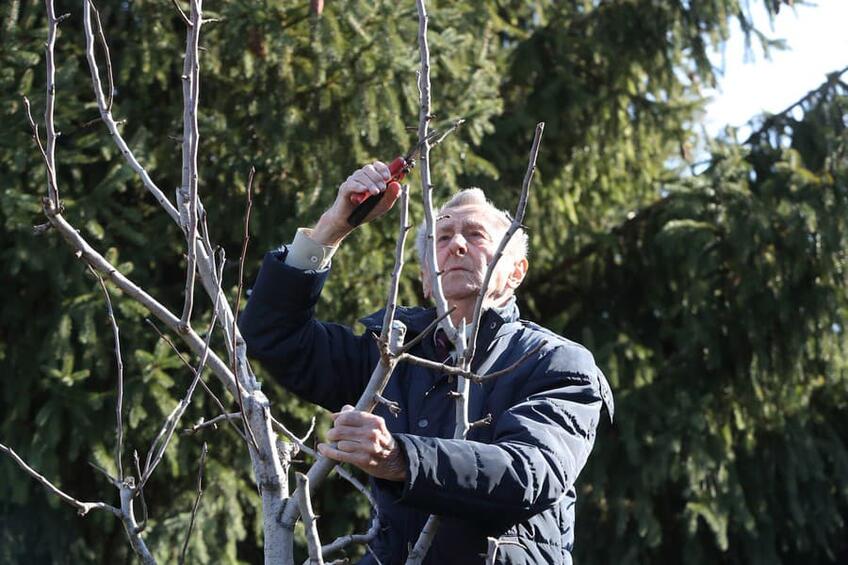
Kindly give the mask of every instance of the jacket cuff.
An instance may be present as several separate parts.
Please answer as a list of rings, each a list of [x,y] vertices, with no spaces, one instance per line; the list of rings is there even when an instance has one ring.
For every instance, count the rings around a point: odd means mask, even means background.
[[[402,489],[398,488],[400,482],[394,482],[395,487],[391,490],[397,497],[397,502],[403,502],[408,501],[414,497],[415,487],[421,474],[421,463],[418,450],[415,445],[415,442],[409,434],[399,433],[395,433],[393,436],[398,444],[404,456],[406,463],[406,478],[402,485]]]

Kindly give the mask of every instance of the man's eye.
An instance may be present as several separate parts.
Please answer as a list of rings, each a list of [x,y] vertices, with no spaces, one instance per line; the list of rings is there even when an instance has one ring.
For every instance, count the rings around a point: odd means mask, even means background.
[[[437,236],[437,241],[440,242],[446,242],[450,240],[450,236],[446,234],[442,234],[442,235]]]

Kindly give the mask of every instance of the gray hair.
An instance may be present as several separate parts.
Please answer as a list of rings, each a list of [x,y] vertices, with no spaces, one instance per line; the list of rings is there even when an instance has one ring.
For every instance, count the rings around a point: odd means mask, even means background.
[[[450,209],[470,205],[478,205],[484,207],[495,221],[505,230],[512,224],[512,217],[509,213],[498,208],[488,199],[482,189],[475,187],[463,189],[456,193],[434,213],[436,218],[444,215]],[[528,237],[524,230],[519,228],[512,237],[507,249],[518,259],[526,258],[528,253]],[[425,263],[427,240],[426,222],[422,222],[417,231],[415,242],[416,253],[419,261],[423,268]]]

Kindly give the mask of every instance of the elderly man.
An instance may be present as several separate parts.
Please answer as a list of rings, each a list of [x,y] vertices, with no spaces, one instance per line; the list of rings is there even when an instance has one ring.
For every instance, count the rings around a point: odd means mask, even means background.
[[[387,192],[366,222],[384,214],[397,199],[398,188],[385,164],[377,161],[356,171],[340,186],[337,198],[311,231],[301,228],[290,245],[267,255],[240,323],[249,354],[260,361],[287,389],[334,412],[334,424],[318,451],[334,460],[353,464],[370,475],[382,529],[369,546],[383,565],[403,563],[430,513],[444,518],[425,561],[432,564],[482,564],[489,536],[501,540],[497,563],[571,564],[576,480],[591,451],[603,404],[612,416],[611,396],[606,380],[587,349],[519,317],[514,296],[528,269],[526,234],[518,232],[495,270],[486,298],[472,371],[492,372],[512,365],[527,352],[541,346],[537,353],[507,374],[470,388],[469,416],[472,421],[491,414],[492,424],[473,428],[465,440],[452,439],[454,427],[453,377],[402,362],[391,379],[383,396],[400,404],[401,412],[396,418],[381,404],[373,414],[352,410],[380,356],[372,336],[380,331],[382,312],[364,318],[365,333],[359,336],[341,325],[316,321],[313,315],[335,248],[353,230],[346,220],[355,207],[353,194]],[[460,192],[440,209],[435,236],[438,266],[454,322],[469,320],[488,264],[509,224],[508,216],[491,205],[479,188]],[[435,319],[434,308],[399,308],[396,317],[407,325],[407,341],[422,331]],[[420,357],[451,363],[451,350],[438,335],[422,340],[412,352]],[[433,285],[426,269],[422,269],[424,291],[429,296]],[[425,236],[419,232],[418,253],[423,256]],[[370,554],[361,563],[377,563]]]

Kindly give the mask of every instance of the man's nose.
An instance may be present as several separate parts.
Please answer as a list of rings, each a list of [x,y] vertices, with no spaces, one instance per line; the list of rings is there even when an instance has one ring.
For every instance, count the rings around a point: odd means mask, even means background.
[[[451,254],[464,255],[467,251],[467,242],[461,233],[456,233],[451,239],[449,243],[449,250]]]

